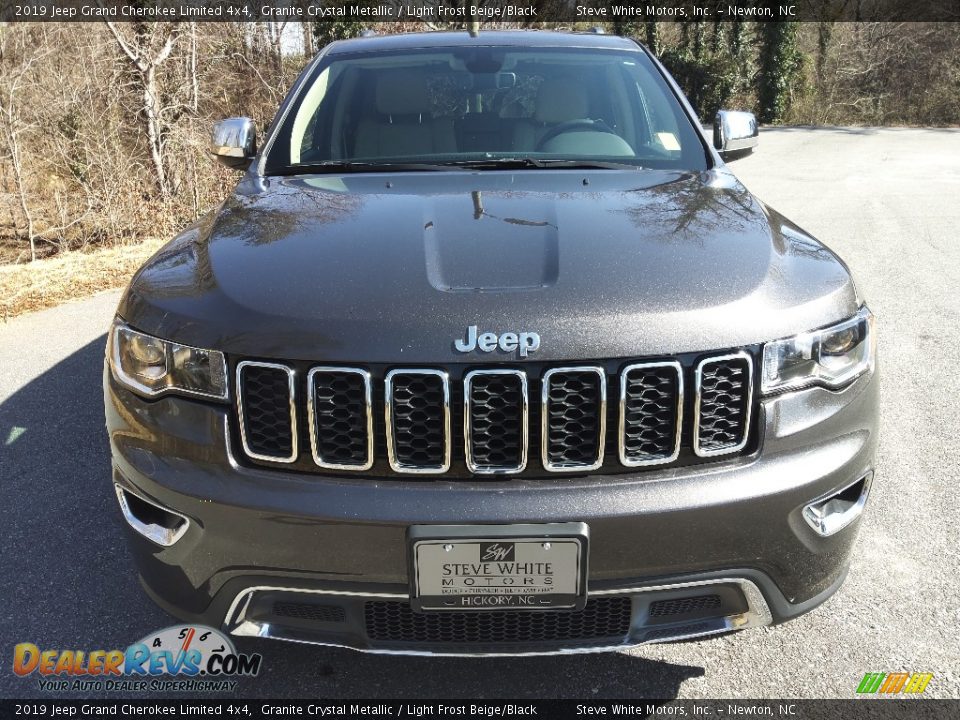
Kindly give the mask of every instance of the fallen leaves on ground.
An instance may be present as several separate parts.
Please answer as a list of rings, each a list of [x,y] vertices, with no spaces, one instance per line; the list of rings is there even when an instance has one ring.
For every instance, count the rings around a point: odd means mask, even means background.
[[[98,249],[89,252],[73,251],[55,257],[22,264],[0,266],[0,317],[7,318],[58,305],[69,300],[89,296],[101,291],[125,286],[136,270],[164,243],[162,239],[148,239],[138,243]]]

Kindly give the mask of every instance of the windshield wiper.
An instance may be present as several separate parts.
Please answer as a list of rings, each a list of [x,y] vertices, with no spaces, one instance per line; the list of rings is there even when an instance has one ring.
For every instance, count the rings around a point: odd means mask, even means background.
[[[505,169],[592,169],[641,170],[641,166],[628,163],[583,159],[542,159],[526,157],[490,158],[470,160],[454,160],[429,163],[407,162],[330,161],[294,165],[275,171],[275,175],[291,175],[321,173],[363,173],[425,171],[446,171],[458,169],[500,170]]]
[[[609,161],[582,159],[542,159],[526,157],[519,157],[515,158],[494,158],[475,160],[456,161],[451,164],[461,168],[476,169],[539,169],[546,168],[577,169],[619,169],[638,170],[644,168],[634,164]]]
[[[365,162],[361,161],[322,161],[322,162],[299,164],[286,167],[275,172],[276,175],[291,175],[321,173],[367,173],[390,172],[423,171],[449,171],[452,166],[448,164],[424,163]]]

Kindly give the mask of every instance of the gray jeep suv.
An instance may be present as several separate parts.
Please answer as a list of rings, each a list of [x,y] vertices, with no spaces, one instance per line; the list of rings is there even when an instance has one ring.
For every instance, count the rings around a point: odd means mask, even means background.
[[[706,636],[789,620],[825,601],[842,583],[873,473],[879,399],[873,321],[845,265],[829,249],[752,196],[724,165],[721,154],[756,143],[756,123],[745,113],[720,113],[711,145],[673,79],[647,50],[628,39],[591,34],[489,32],[368,37],[330,44],[304,69],[259,146],[251,120],[234,117],[215,128],[213,153],[245,174],[225,202],[158,252],[134,277],[118,308],[108,345],[104,384],[115,488],[144,588],[169,613],[234,633],[396,653],[508,654],[613,649],[643,643]]]

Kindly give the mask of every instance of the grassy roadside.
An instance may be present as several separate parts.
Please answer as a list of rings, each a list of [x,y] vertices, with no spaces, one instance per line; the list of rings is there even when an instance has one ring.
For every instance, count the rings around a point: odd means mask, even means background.
[[[0,317],[4,320],[26,313],[54,306],[73,299],[85,297],[100,291],[120,287],[126,284],[138,267],[164,243],[163,239],[149,239],[140,243],[99,249],[89,252],[71,252],[52,258],[24,264],[0,266]]]

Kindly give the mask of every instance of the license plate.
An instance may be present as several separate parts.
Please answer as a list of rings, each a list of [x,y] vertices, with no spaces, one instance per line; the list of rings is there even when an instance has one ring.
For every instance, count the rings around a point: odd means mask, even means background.
[[[552,523],[539,525],[479,526],[415,526],[410,529],[411,549],[412,605],[415,610],[470,610],[582,608],[586,599],[587,555],[588,529],[584,523]]]

